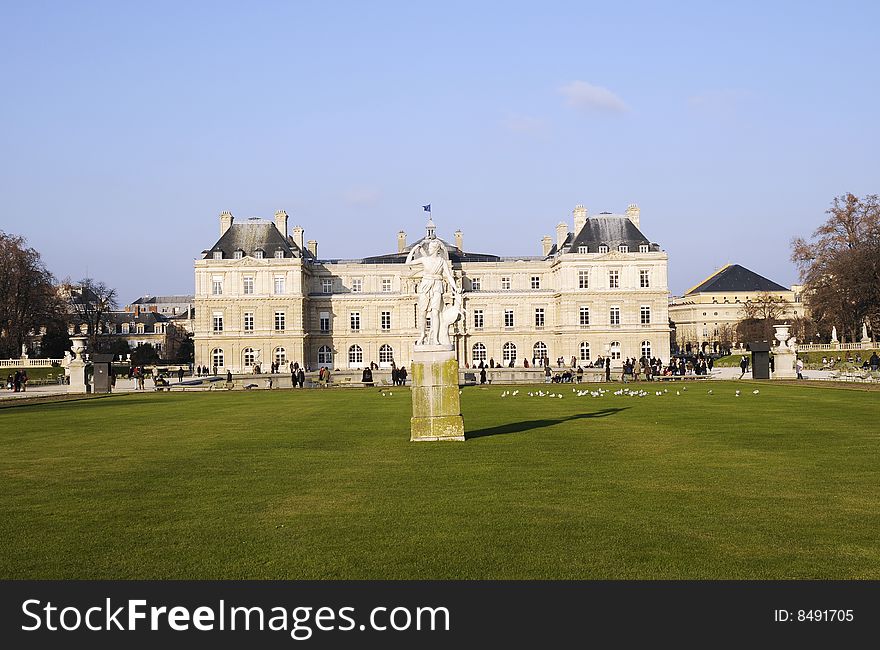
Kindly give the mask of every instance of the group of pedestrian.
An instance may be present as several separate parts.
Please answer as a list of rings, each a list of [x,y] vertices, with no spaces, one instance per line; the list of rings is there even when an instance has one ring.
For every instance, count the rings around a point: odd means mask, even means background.
[[[196,366],[195,372],[197,377],[208,376],[211,374],[207,366],[198,365],[200,366]],[[217,368],[215,365],[213,369],[213,374],[216,375],[217,373]]]
[[[392,380],[392,384],[396,386],[405,386],[408,375],[406,367],[402,366],[398,369],[394,363],[392,363],[391,376]]]
[[[7,378],[6,389],[15,392],[26,392],[28,377],[26,370],[23,369],[14,371],[14,374],[9,374]]]
[[[304,388],[305,376],[305,368],[294,361],[289,362],[289,369],[291,377],[292,388]]]

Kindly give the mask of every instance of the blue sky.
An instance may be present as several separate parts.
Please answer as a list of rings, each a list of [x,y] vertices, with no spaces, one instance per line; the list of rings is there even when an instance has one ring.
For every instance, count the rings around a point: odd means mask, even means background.
[[[0,3],[0,229],[25,236],[58,277],[89,275],[117,286],[123,305],[140,295],[193,292],[192,260],[217,239],[219,211],[230,210],[239,220],[285,209],[326,257],[353,257],[394,251],[399,228],[413,239],[425,231],[422,204],[431,202],[441,237],[463,229],[466,249],[505,255],[536,255],[545,236],[581,202],[592,212],[621,212],[633,201],[641,206],[642,231],[669,252],[670,289],[679,294],[726,262],[740,263],[785,285],[797,280],[789,255],[790,238],[814,230],[835,194],[879,192],[880,46],[876,37],[880,6],[872,2],[799,3],[381,2]]]

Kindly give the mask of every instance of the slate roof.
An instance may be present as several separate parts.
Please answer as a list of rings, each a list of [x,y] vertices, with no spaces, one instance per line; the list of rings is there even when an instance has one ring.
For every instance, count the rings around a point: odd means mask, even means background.
[[[451,263],[455,264],[465,262],[497,262],[501,261],[501,257],[490,254],[466,252],[461,250],[452,244],[440,238],[436,238],[446,247]],[[360,263],[369,264],[386,264],[405,263],[409,253],[413,248],[421,244],[427,238],[425,237],[408,246],[401,252],[363,258]]]
[[[789,291],[789,289],[750,270],[738,264],[728,264],[711,275],[701,283],[687,291],[685,295],[701,293],[732,292],[781,292]]]
[[[194,295],[173,295],[171,296],[146,296],[139,298],[131,303],[131,305],[141,305],[167,303],[190,303],[194,302]]]
[[[282,250],[285,258],[296,258],[311,257],[310,253],[299,248],[290,236],[286,238],[281,234],[273,222],[260,219],[250,219],[242,223],[233,223],[230,227],[210,249],[204,251],[204,259],[212,258],[215,251],[222,251],[224,259],[234,259],[234,253],[238,250],[242,251],[244,256],[254,257],[255,251],[262,250],[265,258],[274,258],[277,250]]]
[[[602,213],[598,215],[589,217],[579,233],[569,233],[560,251],[555,243],[551,249],[548,257],[554,257],[560,253],[576,252],[582,247],[586,247],[586,253],[597,253],[600,245],[608,246],[609,251],[618,250],[620,245],[627,245],[630,252],[638,252],[639,246],[648,245],[651,252],[660,251],[659,245],[650,242],[630,219],[624,215]]]

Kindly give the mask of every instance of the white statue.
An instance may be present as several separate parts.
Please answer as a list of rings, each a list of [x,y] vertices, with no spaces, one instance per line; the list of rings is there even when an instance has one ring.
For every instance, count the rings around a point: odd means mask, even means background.
[[[435,238],[428,238],[412,248],[405,262],[411,266],[421,266],[421,279],[417,289],[418,293],[418,325],[420,336],[417,345],[438,345],[442,342],[449,344],[448,329],[457,318],[447,323],[441,323],[441,310],[443,306],[444,282],[448,285],[458,303],[460,316],[460,292],[456,284],[446,250],[441,241]],[[427,327],[427,319],[430,315],[430,331]],[[441,329],[445,330],[441,335]]]
[[[466,313],[463,307],[463,297],[461,292],[455,292],[453,298],[453,302],[445,307],[440,314],[439,343],[443,345],[451,345],[450,330],[453,325],[460,319],[466,318]]]
[[[837,331],[836,326],[833,326],[832,331],[831,338],[831,342],[834,343],[838,342],[837,335]]]
[[[870,340],[868,336],[867,327],[867,323],[863,321],[862,334],[861,341],[863,342],[867,342]]]

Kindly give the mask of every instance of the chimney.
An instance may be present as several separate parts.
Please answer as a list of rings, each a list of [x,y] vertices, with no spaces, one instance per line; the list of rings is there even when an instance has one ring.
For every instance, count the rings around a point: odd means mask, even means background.
[[[275,212],[274,217],[275,226],[284,238],[286,239],[288,234],[287,231],[287,226],[288,216],[286,212],[281,210]]]
[[[304,229],[300,226],[295,226],[292,230],[292,236],[294,243],[298,246],[300,250],[304,250],[304,239],[303,241],[304,233]]]
[[[582,204],[578,204],[573,211],[574,232],[576,236],[579,233],[585,224],[588,216],[588,211]]]
[[[400,230],[397,234],[397,242],[398,252],[401,253],[405,251],[406,245],[406,235],[405,231]]]
[[[230,228],[233,223],[234,219],[233,215],[228,211],[223,211],[220,215],[220,234],[221,236]]]
[[[566,239],[568,234],[568,226],[564,222],[560,222],[556,227],[557,252],[561,252],[561,250]]]
[[[542,253],[544,257],[548,256],[552,247],[552,239],[550,236],[546,236],[541,239],[542,247]]]
[[[313,257],[317,259],[317,252],[318,242],[315,240],[309,240],[307,243],[308,249],[311,253]]]
[[[638,228],[640,228],[640,211],[639,207],[635,204],[630,204],[627,209],[625,214],[634,225]]]
[[[455,245],[459,250],[463,251],[463,234],[461,230],[456,230],[454,234],[455,240]]]

